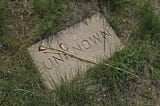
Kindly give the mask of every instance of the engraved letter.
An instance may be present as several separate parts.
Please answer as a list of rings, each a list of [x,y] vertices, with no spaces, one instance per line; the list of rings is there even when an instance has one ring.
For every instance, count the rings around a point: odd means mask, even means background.
[[[60,53],[58,53],[59,58],[58,57],[52,56],[54,59],[57,65],[59,65],[59,62],[64,62],[64,60],[62,56]],[[58,61],[60,61],[58,62]]]
[[[77,49],[79,51],[83,51],[80,45],[79,44],[78,42],[77,45],[79,47],[74,47],[73,45],[72,49],[73,49],[75,54],[77,54]]]
[[[97,43],[97,41],[101,42],[101,39],[99,34],[97,32],[96,35],[94,35],[91,37],[88,38],[95,44]]]
[[[108,36],[112,36],[110,32],[106,29],[105,31],[100,31],[102,35],[103,35],[103,34]]]
[[[50,58],[48,58],[49,62],[45,63],[44,60],[42,63],[44,64],[45,68],[50,69],[52,69],[53,65],[53,64]],[[49,64],[51,65],[48,65]]]
[[[82,44],[85,49],[89,49],[91,46],[91,45],[88,40],[85,40],[81,41]]]

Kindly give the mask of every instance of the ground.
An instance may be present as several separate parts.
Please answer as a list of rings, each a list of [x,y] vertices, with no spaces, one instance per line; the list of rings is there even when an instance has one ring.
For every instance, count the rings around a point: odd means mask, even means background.
[[[0,0],[0,10],[1,14],[0,19],[0,105],[5,106],[80,106],[153,106],[160,106],[160,47],[160,26],[159,7],[158,0],[155,3],[150,0],[90,0],[65,0],[67,1],[59,0],[15,0]],[[57,86],[55,90],[50,90],[46,88],[27,50],[28,47],[44,38],[54,35],[61,30],[73,25],[97,12],[98,11],[102,12],[126,47],[123,50],[114,54],[113,57],[108,60],[105,59],[93,68],[88,69],[85,75],[79,75],[72,81],[62,80],[61,85]],[[119,71],[114,68],[107,67],[105,63],[109,63],[114,67],[118,67],[125,70],[124,72]],[[130,74],[126,74],[129,72],[138,76],[139,80]]]

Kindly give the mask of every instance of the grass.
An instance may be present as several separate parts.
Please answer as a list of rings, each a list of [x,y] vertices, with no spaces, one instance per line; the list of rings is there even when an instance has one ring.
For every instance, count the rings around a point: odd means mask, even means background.
[[[24,61],[26,61],[26,63],[23,63],[20,59],[19,61],[18,59],[19,63],[17,63],[17,67],[11,69],[5,72],[2,71],[4,70],[0,70],[1,74],[0,81],[0,105],[3,106],[15,106],[19,105],[26,106],[30,105],[35,106],[42,106],[47,105],[47,106],[51,105],[51,102],[50,102],[54,96],[53,94],[44,87],[41,78],[40,80],[40,76],[37,72],[37,70],[32,61],[31,57],[25,51],[27,50],[21,50],[20,54],[23,54]]]
[[[102,7],[104,8],[102,9],[104,12],[106,18],[114,29],[119,37],[125,37],[129,35],[130,35],[130,30],[133,28],[134,24],[135,20],[136,22],[136,17],[135,17],[137,13],[136,10],[137,7],[139,7],[139,1],[135,0],[131,1],[125,0],[108,0],[106,6],[106,8]],[[114,7],[111,6],[114,5]],[[104,2],[103,4],[105,4]]]
[[[9,11],[7,7],[7,3],[6,5],[5,0],[1,0],[0,3],[0,15],[1,13],[0,18],[0,36],[8,34],[7,33],[7,28],[8,30],[7,26],[8,28],[9,15]]]
[[[128,98],[138,98],[134,96],[137,95],[138,95],[138,90],[144,89],[146,87],[143,87],[139,89],[134,86],[139,86],[143,85],[143,80],[149,80],[147,77],[148,74],[152,76],[152,74],[155,75],[155,76],[152,78],[157,78],[157,79],[152,80],[152,83],[159,82],[160,79],[159,78],[155,77],[156,76],[159,76],[159,69],[151,70],[149,69],[150,63],[147,61],[152,59],[151,58],[154,53],[155,48],[153,47],[156,45],[152,45],[150,42],[146,41],[148,42],[143,42],[132,44],[125,48],[119,52],[115,53],[109,61],[109,63],[113,65],[115,67],[119,67],[119,68],[127,70],[137,75],[142,79],[140,80],[139,80],[134,77],[123,72],[119,72],[118,70],[112,69],[111,69],[105,65],[105,61],[100,64],[88,70],[88,71],[87,75],[93,79],[95,83],[93,84],[98,85],[100,85],[104,87],[105,87],[106,91],[108,91],[107,95],[112,95],[113,101],[111,101],[117,103],[115,100],[119,101],[120,106],[123,104],[120,104],[125,102],[122,102],[125,101],[128,105],[130,104],[131,106],[131,103],[136,104],[136,101],[128,101]],[[107,104],[112,105],[114,104],[109,104],[110,102],[106,99],[104,100]],[[116,99],[116,97],[119,97],[120,95],[120,98]],[[146,85],[150,86],[152,85],[149,85],[145,83]],[[132,95],[134,91],[135,95]],[[123,100],[123,101],[121,99],[124,98]],[[140,104],[143,105],[145,104]]]
[[[72,0],[63,1],[61,0],[34,0],[32,1],[26,1],[21,3],[25,5],[24,11],[28,11],[32,15],[28,17],[25,13],[23,14],[25,18],[24,21],[29,20],[34,23],[30,26],[34,29],[28,30],[35,34],[32,36],[24,35],[23,37],[14,35],[0,36],[0,47],[2,48],[0,52],[0,105],[5,106],[20,106],[18,105],[27,106],[125,106],[129,105],[134,106],[152,105],[154,106],[160,104],[158,98],[160,86],[160,60],[159,37],[160,39],[159,30],[159,15],[154,13],[152,4],[149,2],[144,2],[135,0],[131,1],[125,0],[109,0],[105,4],[106,0],[97,1],[95,2],[83,0],[78,1]],[[87,70],[85,75],[79,75],[69,82],[67,79],[62,79],[60,85],[57,85],[55,90],[50,90],[45,87],[41,78],[32,60],[27,51],[27,47],[41,39],[50,36],[63,29],[80,21],[94,13],[97,10],[98,2],[100,6],[108,5],[104,14],[118,34],[119,36],[123,37],[124,29],[131,32],[131,37],[135,37],[127,43],[125,48],[120,51],[115,53],[109,60],[104,59],[101,63]],[[5,8],[5,12],[0,10],[3,14],[2,21],[0,20],[1,29],[4,35],[8,32],[6,26],[11,25],[7,21],[8,11],[5,5],[8,6],[6,2],[2,0],[0,3],[0,8]],[[107,62],[114,67],[118,67],[134,74],[141,78],[141,81],[129,74],[106,66]],[[19,9],[14,9],[15,11],[19,11]]]
[[[89,7],[90,4],[85,3],[85,1],[81,0],[83,1],[76,2],[75,0],[71,1],[67,0],[66,1],[62,0],[45,0],[47,1],[41,0],[33,0],[33,11],[34,17],[37,22],[36,28],[34,29],[36,33],[38,41],[40,39],[42,39],[52,35],[56,35],[58,31],[59,31],[68,27],[82,20],[87,16],[91,15],[94,10],[95,12],[95,8],[94,5]],[[73,10],[74,8],[78,8],[80,9],[80,11],[77,9],[78,10]]]
[[[40,32],[37,34],[40,34],[40,37],[47,37],[47,36],[55,34],[59,29],[62,15],[65,11],[64,11],[67,7],[68,6],[68,2],[67,1],[59,0],[45,0],[47,1],[41,0],[33,0],[33,8],[34,13],[37,17],[37,18],[41,20],[39,24],[38,23],[38,28]]]
[[[141,7],[138,9],[140,17],[139,16],[139,20],[137,24],[138,24],[136,34],[134,35],[137,35],[136,38],[145,39],[154,39],[159,41],[160,35],[160,19],[159,21],[160,16],[159,14],[155,14],[154,7],[154,2],[149,0],[147,1],[149,2],[144,2],[142,6],[143,7]]]
[[[89,94],[90,95],[93,93],[91,89],[90,90],[88,89],[89,85],[89,81],[88,83],[87,80],[81,78],[85,78],[81,75],[79,74],[76,76],[78,77],[71,81],[66,80],[68,79],[63,79],[61,80],[61,84],[56,86],[56,88],[54,92],[56,94],[55,96],[56,100],[55,98],[56,102],[54,103],[58,103],[59,106],[63,106],[64,104],[64,106],[68,105],[66,106],[73,105],[71,106],[80,105],[84,105],[89,98]]]
[[[76,106],[83,105],[81,106],[104,105],[109,105],[114,104],[116,106],[120,105],[125,104],[120,102],[121,100],[119,95],[114,93],[115,92],[110,92],[110,94],[104,85],[103,86],[99,84],[95,84],[95,80],[85,75],[86,76],[78,74],[74,80],[70,81],[62,79],[60,85],[56,86],[56,89],[54,90],[56,101],[54,105],[61,106]],[[113,99],[113,101],[110,101],[110,99]]]
[[[152,70],[150,71],[152,82],[154,85],[160,87],[159,85],[160,85],[159,83],[160,79],[160,55],[159,54],[155,57],[154,64],[152,61],[151,66]]]
[[[97,2],[99,2],[99,6],[100,6],[102,10],[104,7],[104,6],[108,6],[107,7],[111,12],[115,12],[119,11],[123,8],[124,4],[125,6],[128,1],[126,0],[101,0]]]

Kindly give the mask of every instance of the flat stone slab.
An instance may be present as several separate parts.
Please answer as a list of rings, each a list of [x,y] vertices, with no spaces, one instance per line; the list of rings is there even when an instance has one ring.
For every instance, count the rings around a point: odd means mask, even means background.
[[[35,44],[28,48],[29,51],[33,59],[47,86],[52,89],[54,87],[54,83],[55,83],[59,84],[62,77],[63,78],[71,79],[79,72],[85,72],[87,68],[88,68],[99,62],[102,58],[109,58],[115,51],[119,50],[122,46],[122,44],[120,40],[117,36],[116,34],[109,24],[105,19],[100,13],[98,13],[87,19],[67,29],[60,31],[56,36],[54,35]]]

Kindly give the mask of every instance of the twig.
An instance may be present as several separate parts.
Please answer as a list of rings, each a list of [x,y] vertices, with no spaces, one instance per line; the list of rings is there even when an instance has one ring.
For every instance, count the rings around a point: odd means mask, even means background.
[[[73,54],[73,53],[63,50],[59,49],[49,48],[48,49],[52,50],[56,50],[56,51],[64,54],[77,59],[82,61],[96,65],[96,63],[92,61],[79,56]],[[48,52],[43,52],[46,53],[50,53]]]
[[[82,61],[96,65],[97,65],[97,63],[90,60],[84,58],[76,55],[71,52],[70,52],[66,50],[65,50],[61,49],[63,50],[59,49],[50,48],[46,48],[43,50],[51,49],[49,50],[54,50],[60,53],[62,53],[69,56],[77,59]],[[129,74],[135,77],[140,80],[142,79],[135,74],[126,70],[122,69],[118,67],[115,67],[110,64],[105,63],[104,65],[105,65],[113,69],[120,70],[118,71],[125,72],[127,74]],[[50,52],[43,52],[46,53],[52,53]]]

